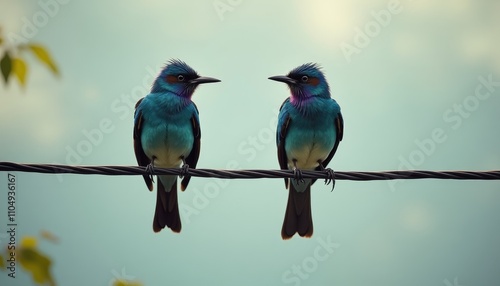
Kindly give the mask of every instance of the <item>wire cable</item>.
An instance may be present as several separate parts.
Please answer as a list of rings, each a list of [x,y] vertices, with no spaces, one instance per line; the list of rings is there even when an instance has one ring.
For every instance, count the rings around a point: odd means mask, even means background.
[[[260,170],[256,169],[242,170],[224,170],[204,169],[182,168],[155,168],[150,172],[146,170],[146,167],[134,166],[78,166],[51,164],[25,164],[10,162],[0,162],[0,171],[57,174],[107,175],[123,176],[126,175],[172,175],[211,178],[228,179],[251,179],[274,178],[295,178],[293,170]],[[401,179],[440,179],[463,180],[500,180],[500,170],[482,171],[437,171],[415,170],[393,171],[383,171],[379,172],[371,171],[335,171],[333,178],[329,169],[322,171],[316,171],[302,170],[302,178],[319,179],[351,180],[356,181],[390,180]]]

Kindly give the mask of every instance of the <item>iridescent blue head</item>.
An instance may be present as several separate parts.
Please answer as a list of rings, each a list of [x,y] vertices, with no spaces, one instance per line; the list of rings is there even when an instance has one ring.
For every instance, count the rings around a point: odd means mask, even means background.
[[[221,82],[217,79],[208,77],[202,77],[197,74],[196,71],[184,62],[176,59],[170,60],[160,73],[153,84],[151,92],[171,92],[185,98],[191,98],[196,88],[199,84],[215,82]]]
[[[292,70],[285,76],[277,76],[269,77],[269,79],[286,83],[289,87],[291,91],[291,103],[301,102],[314,97],[330,98],[331,97],[328,84],[319,66],[314,63],[306,63]]]

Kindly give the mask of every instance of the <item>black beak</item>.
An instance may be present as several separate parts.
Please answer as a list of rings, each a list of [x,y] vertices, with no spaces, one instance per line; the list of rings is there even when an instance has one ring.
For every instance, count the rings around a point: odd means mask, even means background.
[[[296,80],[291,78],[287,76],[271,76],[273,77],[269,77],[268,79],[276,81],[283,82],[285,83],[294,85],[298,83],[297,82]]]
[[[207,83],[220,82],[220,80],[215,78],[207,77],[200,77],[193,79],[188,82],[191,84],[200,84]]]

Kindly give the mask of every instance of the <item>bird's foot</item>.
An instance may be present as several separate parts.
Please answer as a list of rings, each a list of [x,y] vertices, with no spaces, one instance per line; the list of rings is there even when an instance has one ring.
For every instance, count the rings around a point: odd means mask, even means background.
[[[331,191],[333,192],[335,185],[335,172],[330,168],[325,168],[321,163],[319,164],[321,171],[322,171],[326,172],[327,176],[327,177],[324,182],[327,186],[328,185],[331,183],[332,183],[332,189]]]
[[[327,173],[327,178],[325,180],[325,184],[328,185],[331,183],[332,183],[332,187],[331,191],[333,192],[333,189],[334,191],[336,181],[335,180],[335,173],[331,168],[327,168],[323,170]]]
[[[150,164],[149,163],[146,167],[146,172],[149,173],[149,176],[151,180],[154,184],[155,181],[154,180],[154,157]]]
[[[181,171],[179,176],[181,179],[189,174],[189,165],[185,163],[181,166]]]
[[[294,170],[294,179],[298,185],[300,183],[305,183],[305,180],[303,179],[303,175],[301,170],[295,167],[294,166],[293,172]]]

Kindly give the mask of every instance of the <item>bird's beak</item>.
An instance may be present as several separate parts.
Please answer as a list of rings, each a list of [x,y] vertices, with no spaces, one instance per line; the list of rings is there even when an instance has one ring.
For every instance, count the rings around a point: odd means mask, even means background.
[[[220,82],[220,80],[215,78],[207,77],[199,77],[194,79],[193,79],[189,81],[189,83],[194,84],[200,84],[207,83]]]
[[[287,76],[271,76],[273,77],[269,77],[268,79],[276,81],[283,82],[289,84],[293,84],[293,85],[297,84],[297,82],[296,80],[291,78]]]

